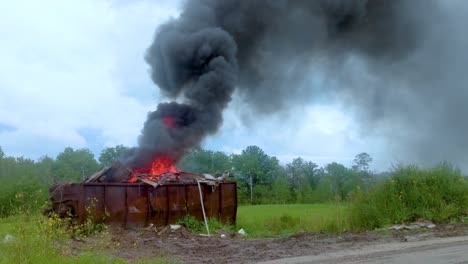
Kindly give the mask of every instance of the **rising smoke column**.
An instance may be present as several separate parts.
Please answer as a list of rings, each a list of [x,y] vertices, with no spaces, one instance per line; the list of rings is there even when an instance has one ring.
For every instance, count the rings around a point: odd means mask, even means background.
[[[451,69],[445,55],[456,55],[437,34],[453,34],[451,26],[459,21],[443,14],[440,2],[428,0],[296,0],[292,1],[280,0],[195,0],[186,2],[181,15],[158,28],[153,42],[147,52],[145,59],[151,67],[151,78],[165,96],[175,102],[159,104],[156,111],[149,113],[139,140],[139,145],[129,163],[134,166],[146,165],[156,156],[162,154],[169,155],[176,161],[188,150],[199,145],[205,136],[215,133],[222,124],[222,114],[236,89],[246,105],[258,115],[288,110],[292,104],[306,104],[314,94],[303,82],[308,75],[318,74],[310,70],[312,66],[320,68],[320,73],[330,80],[324,92],[346,102],[357,113],[362,128],[370,127],[381,132],[383,136],[395,136],[395,130],[404,131],[397,140],[407,153],[416,153],[412,149],[420,150],[423,145],[426,157],[431,147],[441,146],[434,140],[445,135],[447,126],[455,122],[461,131],[466,131],[467,122],[451,118],[455,112],[446,107],[455,102],[468,112],[468,107],[463,106],[459,95],[466,95],[459,82],[453,79],[460,79],[459,71],[444,75],[439,64]],[[436,104],[439,114],[432,121],[423,106],[428,102]],[[422,141],[417,132],[432,126],[431,130]],[[461,135],[452,131],[454,138],[447,148],[452,149]],[[163,120],[167,117],[173,118],[174,126],[168,126]],[[434,58],[438,48],[447,53]],[[440,87],[448,85],[452,88],[441,91]],[[447,99],[439,100],[444,95],[449,95]],[[460,16],[466,8],[458,11]]]
[[[159,29],[154,42],[148,50],[146,59],[152,68],[151,78],[160,88],[164,95],[170,98],[183,98],[183,103],[173,102],[159,104],[156,111],[149,113],[138,142],[139,146],[127,162],[132,167],[147,167],[155,157],[163,155],[177,162],[186,151],[198,145],[206,135],[216,132],[222,123],[222,113],[231,99],[235,86],[237,75],[236,46],[231,36],[219,28],[201,28],[191,29],[183,25],[182,21],[174,21],[163,26]],[[166,117],[171,120],[169,126]]]

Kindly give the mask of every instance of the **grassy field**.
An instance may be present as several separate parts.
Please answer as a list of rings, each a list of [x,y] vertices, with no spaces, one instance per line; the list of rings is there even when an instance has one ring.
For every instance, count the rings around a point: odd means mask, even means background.
[[[347,213],[347,208],[345,205],[325,204],[287,204],[285,205],[267,205],[239,206],[237,218],[237,227],[245,230],[249,236],[256,237],[283,236],[302,231],[313,232],[323,231],[332,232],[338,232],[348,230],[349,227],[346,215]]]
[[[16,215],[0,219],[0,263],[126,263],[125,260],[109,256],[98,249],[90,249],[84,252],[72,252],[69,239],[70,233],[63,228],[57,220],[45,218],[38,213],[21,213]],[[346,228],[345,214],[347,210],[345,206],[329,204],[291,204],[289,205],[273,205],[239,206],[238,211],[238,221],[236,227],[230,227],[234,230],[242,228],[246,231],[249,237],[283,236],[302,231],[339,231]],[[135,263],[171,263],[173,260],[159,257],[154,259],[143,259]],[[100,233],[97,235],[103,235],[102,242],[106,243],[105,234]]]

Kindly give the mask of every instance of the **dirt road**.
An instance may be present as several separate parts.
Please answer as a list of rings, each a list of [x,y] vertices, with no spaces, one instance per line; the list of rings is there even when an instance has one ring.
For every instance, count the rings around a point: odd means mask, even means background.
[[[279,259],[260,263],[271,264],[309,263],[344,263],[348,264],[363,263],[415,263],[428,264],[451,263],[468,263],[468,236],[456,237],[432,239],[423,241],[405,242],[397,242],[366,246],[359,249],[349,250],[345,250],[311,256],[305,256]]]

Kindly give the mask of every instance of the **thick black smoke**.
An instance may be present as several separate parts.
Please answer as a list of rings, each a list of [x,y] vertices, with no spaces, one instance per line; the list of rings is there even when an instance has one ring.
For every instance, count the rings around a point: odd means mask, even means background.
[[[456,54],[448,48],[447,41],[452,41],[454,18],[445,15],[457,10],[444,7],[444,3],[428,0],[262,0],[195,0],[186,2],[179,18],[169,21],[158,29],[153,42],[147,52],[146,60],[151,67],[151,78],[165,96],[178,101],[160,104],[157,110],[149,114],[139,139],[139,145],[130,163],[136,166],[147,164],[155,155],[167,154],[177,160],[188,150],[198,145],[205,136],[216,132],[222,124],[222,115],[235,90],[247,105],[258,114],[268,114],[290,108],[291,103],[305,103],[314,95],[303,82],[310,74],[322,74],[328,80],[325,92],[349,104],[351,109],[357,111],[363,128],[372,127],[381,133],[400,137],[391,139],[400,147],[412,141],[411,147],[427,154],[427,150],[436,150],[428,142],[441,146],[433,139],[442,140],[439,136],[447,133],[455,137],[447,139],[447,150],[452,149],[468,126],[468,119],[460,120],[452,109],[456,106],[468,110],[464,103],[466,91],[458,81],[462,75],[460,67],[454,73],[446,73],[452,68],[447,58]],[[169,115],[175,119],[175,127],[169,127],[161,120]],[[454,126],[463,132],[448,131],[447,126]],[[312,66],[321,69],[320,73],[310,71]],[[464,140],[464,146],[468,147],[468,140]],[[468,57],[464,52],[460,59]],[[459,67],[468,64],[464,60]],[[405,131],[397,134],[392,130]]]
[[[154,42],[148,50],[146,59],[152,68],[152,79],[160,88],[167,97],[174,98],[183,97],[183,103],[172,102],[159,104],[156,111],[149,113],[139,140],[139,148],[136,149],[129,162],[132,167],[147,167],[155,157],[165,155],[177,162],[186,151],[198,145],[206,135],[217,131],[222,123],[222,113],[231,99],[235,87],[237,75],[236,46],[231,36],[220,28],[200,28],[190,31],[179,22],[175,21],[162,26],[157,34]],[[165,117],[173,120],[173,125],[169,125],[163,121]]]

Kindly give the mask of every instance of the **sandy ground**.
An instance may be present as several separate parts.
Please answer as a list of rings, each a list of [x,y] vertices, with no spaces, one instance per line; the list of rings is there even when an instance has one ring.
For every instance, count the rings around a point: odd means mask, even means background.
[[[359,233],[327,234],[317,234],[299,233],[286,238],[265,238],[255,239],[247,238],[224,231],[219,230],[211,237],[206,237],[191,233],[183,228],[173,231],[168,228],[162,229],[151,228],[132,230],[111,229],[105,243],[102,238],[89,238],[72,243],[73,251],[78,253],[87,247],[102,250],[107,254],[122,257],[130,260],[165,255],[182,261],[186,263],[251,263],[276,260],[281,262],[271,262],[274,263],[341,263],[340,258],[355,262],[344,262],[347,263],[373,263],[375,262],[367,262],[379,257],[385,258],[390,252],[394,252],[393,257],[404,254],[413,243],[426,242],[430,244],[414,245],[414,252],[428,251],[431,244],[440,244],[439,248],[444,248],[445,243],[442,238],[462,237],[468,235],[468,225],[459,224],[438,226],[433,229],[424,229],[397,231],[391,231],[387,230]],[[378,260],[374,263],[412,263],[400,258],[399,262],[387,262]],[[329,262],[326,258],[318,262],[313,257],[329,257]],[[355,260],[347,257],[353,255],[365,257]],[[459,250],[466,251],[467,242]],[[400,244],[401,248],[391,248]],[[293,259],[296,257],[304,257],[305,259]],[[381,251],[375,251],[375,247]],[[411,257],[412,253],[406,256]],[[221,238],[222,233],[225,237]]]

